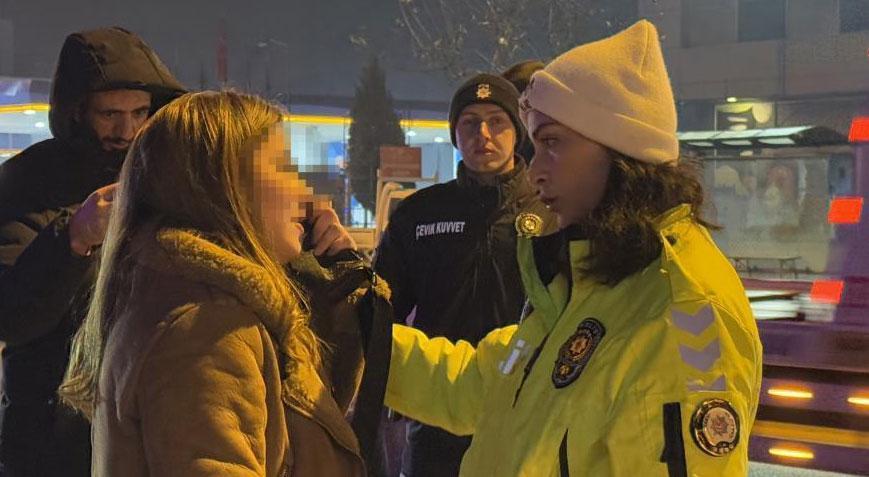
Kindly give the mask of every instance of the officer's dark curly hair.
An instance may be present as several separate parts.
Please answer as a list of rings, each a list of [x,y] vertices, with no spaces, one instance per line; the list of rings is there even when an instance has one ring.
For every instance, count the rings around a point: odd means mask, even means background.
[[[700,181],[698,163],[684,158],[676,166],[648,164],[611,151],[612,164],[604,194],[600,203],[578,227],[590,242],[590,253],[581,269],[582,273],[606,285],[614,286],[627,277],[643,269],[660,256],[663,246],[659,235],[654,226],[655,218],[668,210],[681,204],[690,204],[695,221],[711,228],[716,228],[700,218],[704,200],[703,186]]]

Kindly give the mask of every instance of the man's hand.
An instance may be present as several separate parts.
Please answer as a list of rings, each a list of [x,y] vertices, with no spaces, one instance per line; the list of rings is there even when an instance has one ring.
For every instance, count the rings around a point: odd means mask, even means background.
[[[117,187],[117,182],[98,189],[92,193],[88,197],[70,219],[69,226],[70,247],[74,253],[83,256],[88,256],[94,247],[101,245],[105,237],[111,213],[112,203]]]

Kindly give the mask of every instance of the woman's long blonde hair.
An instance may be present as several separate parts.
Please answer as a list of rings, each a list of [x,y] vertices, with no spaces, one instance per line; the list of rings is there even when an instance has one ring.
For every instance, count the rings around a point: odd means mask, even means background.
[[[70,363],[59,392],[63,401],[91,417],[96,404],[100,370],[106,342],[131,286],[133,266],[129,251],[130,240],[145,223],[156,223],[160,226],[194,229],[229,251],[264,269],[278,290],[291,323],[288,333],[288,371],[292,374],[301,363],[319,365],[318,343],[308,324],[308,316],[298,304],[301,296],[269,252],[260,218],[253,210],[251,185],[253,181],[252,153],[255,145],[270,129],[280,123],[283,111],[258,97],[231,92],[204,92],[185,95],[161,109],[146,123],[133,142],[121,172],[119,186],[114,200],[112,215],[102,252],[102,259],[88,314],[73,341]]]

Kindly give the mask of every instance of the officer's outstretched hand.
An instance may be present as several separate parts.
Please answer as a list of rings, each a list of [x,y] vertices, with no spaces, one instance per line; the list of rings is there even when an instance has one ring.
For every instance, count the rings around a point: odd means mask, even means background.
[[[114,183],[98,189],[92,193],[88,197],[70,218],[69,227],[70,247],[74,253],[83,256],[90,255],[94,247],[101,245],[105,237],[111,212],[112,203],[118,184]]]
[[[334,210],[327,204],[320,204],[314,208],[311,219],[313,223],[311,240],[313,255],[320,256],[325,254],[328,256],[333,256],[344,250],[356,250],[357,246],[347,230],[342,226],[338,217]]]

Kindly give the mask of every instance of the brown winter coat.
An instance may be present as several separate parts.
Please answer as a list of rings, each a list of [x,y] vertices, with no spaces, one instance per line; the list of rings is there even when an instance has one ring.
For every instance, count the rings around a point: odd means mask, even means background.
[[[145,229],[134,239],[131,252],[137,263],[132,292],[108,339],[99,383],[100,395],[93,421],[93,470],[95,476],[175,476],[222,475],[245,476],[364,476],[358,442],[323,378],[309,366],[297,379],[282,379],[283,346],[280,341],[290,323],[276,308],[275,292],[265,285],[262,270],[190,232],[171,229]]]

